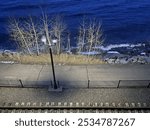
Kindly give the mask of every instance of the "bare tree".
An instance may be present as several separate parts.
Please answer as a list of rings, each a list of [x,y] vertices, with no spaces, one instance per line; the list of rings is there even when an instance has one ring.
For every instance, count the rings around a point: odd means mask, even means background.
[[[79,47],[78,51],[80,52],[84,50],[84,46],[86,43],[86,33],[87,29],[86,25],[86,21],[85,17],[83,17],[82,22],[81,21],[79,29],[78,42],[78,49]]]
[[[82,50],[82,34],[81,27],[79,27],[79,31],[77,44],[79,54]]]
[[[70,43],[71,45],[70,40],[70,32],[67,32],[67,49],[70,53],[71,49],[71,46]]]
[[[42,34],[46,36],[47,41],[50,46],[51,42],[51,30],[50,29],[51,25],[50,21],[51,23],[50,19],[47,14],[46,14],[42,12],[42,20],[41,18],[43,26],[42,28],[44,29],[41,29]]]
[[[31,44],[32,49],[36,50],[37,55],[39,55],[40,51],[39,45],[40,35],[41,35],[40,32],[40,27],[37,21],[36,22],[34,18],[34,21],[33,19],[30,15],[28,19],[27,17],[26,21],[25,19],[22,25],[22,28],[24,28],[24,34],[26,37],[26,41]]]
[[[39,47],[39,41],[38,41],[40,36],[40,32],[39,32],[37,23],[34,22],[31,16],[29,17],[31,28],[29,28],[30,36],[32,38],[33,42],[34,45],[35,43],[36,47],[37,54],[38,56],[40,52]]]
[[[95,37],[95,47],[104,43],[105,39],[104,40],[103,33],[102,26],[101,22],[98,21],[96,24]]]
[[[15,18],[11,19],[10,18],[9,30],[11,33],[12,38],[18,43],[21,49],[26,50],[26,48],[28,52],[31,56],[32,51],[31,51],[32,49],[30,48],[34,48],[36,45],[36,51],[38,56],[40,52],[39,47],[39,39],[40,35],[38,26],[36,22],[32,20],[34,19],[30,16],[30,17],[23,21],[14,19]]]
[[[89,45],[88,50],[89,48],[89,52],[91,52],[92,48],[95,43],[95,32],[96,26],[95,22],[91,21],[90,22],[88,26],[87,33],[87,41]]]
[[[15,20],[17,19],[11,18],[9,22],[9,30],[11,34],[11,36],[18,44],[21,48],[22,49],[25,51],[26,49],[31,56],[32,53],[30,47],[31,45],[28,41],[28,40],[27,36],[28,38],[25,28],[21,25],[23,25],[21,20],[19,19]]]
[[[81,25],[80,23],[79,31],[78,42],[79,52],[82,51],[84,51],[85,50],[84,47],[86,47],[86,52],[87,51],[90,52],[94,49],[92,48],[96,48],[96,46],[101,45],[104,41],[103,37],[102,24],[98,21],[95,19],[85,20],[85,18],[83,18]]]
[[[54,16],[51,20],[51,30],[54,36],[57,37],[58,41],[56,47],[58,56],[61,52],[61,50],[64,39],[64,33],[66,29],[66,25],[63,20],[62,16],[58,15]]]

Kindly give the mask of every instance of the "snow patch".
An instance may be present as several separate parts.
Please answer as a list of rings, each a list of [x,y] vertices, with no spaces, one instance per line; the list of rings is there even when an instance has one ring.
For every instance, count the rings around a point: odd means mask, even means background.
[[[16,62],[12,61],[0,61],[0,63],[7,64],[14,64]]]
[[[80,52],[77,54],[86,55],[97,55],[101,53],[96,51],[92,51],[90,52]]]
[[[111,54],[121,54],[119,52],[115,51],[109,51],[106,53]]]
[[[145,56],[147,54],[145,52],[141,52],[140,54]]]

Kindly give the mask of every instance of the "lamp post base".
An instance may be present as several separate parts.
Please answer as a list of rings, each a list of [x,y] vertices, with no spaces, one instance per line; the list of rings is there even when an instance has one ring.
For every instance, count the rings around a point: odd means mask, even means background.
[[[55,84],[51,81],[51,85],[49,86],[48,91],[57,92],[61,92],[62,90],[62,86],[59,85],[59,83]]]

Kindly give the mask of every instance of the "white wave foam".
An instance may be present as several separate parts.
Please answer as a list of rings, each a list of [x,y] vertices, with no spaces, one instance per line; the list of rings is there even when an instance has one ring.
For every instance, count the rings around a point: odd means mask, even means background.
[[[138,47],[146,45],[141,43],[135,44],[130,44],[126,43],[128,44],[112,44],[114,45],[111,44],[107,46],[100,46],[95,48],[98,48],[104,51],[108,51],[115,48],[118,48],[127,47],[125,48],[130,47],[131,48]]]

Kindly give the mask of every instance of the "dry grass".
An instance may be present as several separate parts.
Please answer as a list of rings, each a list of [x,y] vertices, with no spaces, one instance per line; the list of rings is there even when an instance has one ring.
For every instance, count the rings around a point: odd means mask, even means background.
[[[54,55],[54,62],[57,64],[65,64],[74,65],[91,64],[103,64],[106,63],[101,60],[95,57],[89,57],[81,55],[74,55],[62,54],[60,55]],[[11,56],[13,55],[6,56],[2,56],[1,54],[0,59],[0,61],[12,61],[23,64],[50,64],[50,58],[49,54],[42,54],[38,56],[36,55],[17,55]]]

